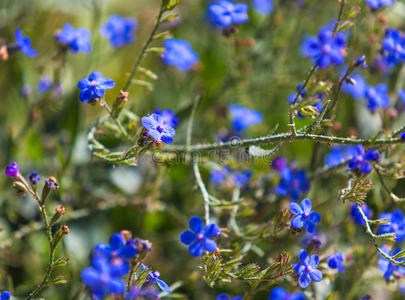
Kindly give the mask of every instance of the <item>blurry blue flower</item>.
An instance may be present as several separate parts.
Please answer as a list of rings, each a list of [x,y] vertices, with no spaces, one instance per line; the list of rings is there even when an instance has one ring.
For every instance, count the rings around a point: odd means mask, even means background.
[[[176,134],[176,133],[175,129],[168,125],[164,124],[163,119],[160,115],[159,115],[155,113],[152,114],[142,118],[142,123],[146,130],[148,130],[148,133],[150,137],[157,141],[161,141],[167,144],[169,144],[173,142],[173,138]]]
[[[398,244],[399,243],[405,240],[405,221],[403,213],[400,209],[396,209],[389,213],[384,213],[380,214],[379,219],[387,219],[389,220],[389,224],[383,225],[381,225],[379,230],[378,233],[380,234],[391,233],[395,233],[396,237],[395,240]]]
[[[106,23],[101,27],[100,31],[101,35],[108,39],[110,43],[114,48],[118,48],[133,42],[135,38],[135,32],[134,32],[137,27],[137,21],[133,18],[124,18],[118,15],[111,15],[108,19]]]
[[[5,290],[6,291],[3,291],[0,295],[0,300],[9,300],[11,296],[10,292]]]
[[[389,280],[389,279],[394,273],[395,272],[401,275],[405,275],[405,268],[397,265],[391,262],[387,259],[385,258],[379,253],[380,258],[378,262],[378,266],[380,270],[384,272],[383,277],[385,280]],[[390,256],[393,256],[403,250],[399,248],[397,248],[390,253],[388,247],[384,245],[384,246],[380,248],[383,253]],[[400,262],[404,261],[403,257],[398,259],[395,259],[399,262]]]
[[[305,56],[310,57],[317,66],[321,68],[325,68],[332,64],[337,66],[343,63],[345,58],[344,53],[345,48],[346,44],[346,39],[345,35],[341,32],[336,33],[333,37],[332,31],[327,29],[320,29],[317,37],[310,37],[306,38],[302,46],[302,51]]]
[[[295,228],[301,228],[305,226],[306,230],[311,233],[314,233],[316,229],[315,223],[320,223],[321,219],[320,215],[312,210],[312,206],[311,202],[307,197],[301,202],[301,206],[295,202],[290,202],[290,210],[295,216],[291,221],[291,226]]]
[[[28,37],[24,36],[23,37],[22,31],[21,29],[17,29],[15,32],[15,35],[16,43],[19,49],[24,54],[29,57],[34,57],[37,55],[37,51],[33,48],[32,49],[31,41]]]
[[[322,247],[327,241],[326,235],[322,233],[319,231],[314,232],[316,233],[312,233],[306,232],[301,242],[302,245],[307,248],[309,247],[313,247],[316,249],[318,249]]]
[[[167,293],[170,293],[170,288],[167,284],[167,283],[160,279],[159,280],[160,274],[160,272],[156,271],[154,272],[150,271],[150,268],[148,267],[144,264],[142,264],[142,270],[149,270],[149,271],[147,279],[149,280],[149,285],[156,283],[161,290]]]
[[[232,178],[235,185],[241,187],[247,184],[252,175],[252,173],[250,170],[246,170],[241,172],[236,172],[232,174]]]
[[[364,98],[367,87],[367,85],[366,81],[362,75],[355,73],[357,74],[355,74],[349,77],[354,81],[354,84],[348,83],[345,80],[342,87],[342,91],[352,96],[355,100],[359,100]]]
[[[288,101],[292,104],[294,104],[294,101],[297,95],[301,90],[304,84],[305,83],[302,83],[298,85],[296,89],[297,93],[289,95],[288,97]],[[305,97],[306,92],[306,88],[305,87],[297,99],[296,103],[299,103],[302,98]]]
[[[286,158],[284,157],[276,157],[272,162],[271,166],[272,166],[273,169],[277,171],[281,171],[284,167],[286,167],[288,162]]]
[[[356,204],[352,203],[351,205],[350,216],[352,217],[353,221],[360,225],[365,225],[365,223],[360,213],[357,208]],[[360,206],[363,212],[368,219],[371,218],[372,214],[371,208],[369,207],[364,203],[363,202]]]
[[[226,294],[222,293],[224,294],[219,294],[216,299],[217,300],[243,300],[243,297],[239,296],[232,297],[232,298]]]
[[[244,23],[248,21],[248,14],[249,6],[245,3],[234,3],[229,0],[220,0],[210,4],[208,7],[208,18],[211,24],[218,27],[222,28],[226,28],[234,24],[240,24]]]
[[[357,67],[361,66],[363,68],[367,68],[366,58],[365,55],[362,55],[362,56],[356,59],[355,60],[355,66]]]
[[[227,175],[223,169],[219,170],[212,170],[210,173],[210,180],[215,184],[220,184],[226,180],[226,177]]]
[[[37,92],[40,94],[44,94],[48,92],[51,89],[52,85],[52,80],[47,76],[45,76],[41,78],[37,86]]]
[[[189,71],[193,66],[195,64],[199,61],[199,57],[197,53],[192,49],[191,45],[188,41],[179,39],[169,38],[163,41],[163,45],[165,50],[162,55],[162,59],[164,63],[174,66],[182,71]]]
[[[318,255],[309,256],[308,252],[304,249],[302,249],[299,254],[299,259],[302,264],[295,262],[294,267],[295,272],[299,275],[299,284],[302,288],[306,288],[310,284],[311,280],[317,282],[321,281],[323,276],[321,272],[317,268],[319,263],[319,259]]]
[[[125,296],[125,299],[140,299],[137,297],[141,297],[141,299],[152,299],[156,300],[158,297],[159,291],[153,288],[147,287],[146,288],[138,286],[132,286],[128,292]]]
[[[399,89],[398,91],[398,95],[403,102],[405,103],[405,91],[403,89]]]
[[[252,0],[252,5],[254,10],[259,14],[264,15],[268,15],[272,13],[274,8],[274,5],[273,0]]]
[[[280,181],[276,187],[275,191],[278,195],[283,196],[289,195],[293,200],[297,200],[304,194],[308,193],[310,187],[307,178],[306,172],[303,170],[296,171],[296,170],[293,171],[290,167],[286,166],[280,172],[280,177],[281,177]]]
[[[10,177],[15,178],[19,175],[19,167],[17,163],[16,162],[12,162],[9,166],[6,167],[5,174]]]
[[[361,145],[356,145],[356,152],[353,158],[348,162],[348,166],[351,170],[358,171],[363,174],[369,174],[372,169],[372,165],[369,163],[373,161],[378,161],[381,157],[378,151],[370,150],[366,152],[363,146]]]
[[[231,115],[233,129],[238,132],[240,132],[253,125],[255,125],[261,123],[263,119],[263,116],[261,112],[254,110],[248,109],[243,106],[235,104],[230,104],[228,108]]]
[[[390,66],[394,66],[401,61],[405,61],[405,35],[397,29],[388,28],[385,33],[385,37],[382,42],[383,58],[386,63]]]
[[[29,85],[24,85],[21,89],[20,93],[23,98],[27,99],[31,96],[32,92],[31,86]]]
[[[344,273],[345,271],[343,264],[344,258],[342,253],[341,252],[337,252],[337,253],[330,257],[328,261],[328,266],[333,269],[338,269],[338,271]]]
[[[37,184],[41,179],[38,173],[38,172],[33,171],[29,176],[29,179],[32,184],[33,185],[37,185]]]
[[[76,29],[69,23],[65,23],[62,30],[57,33],[55,37],[59,42],[68,46],[73,53],[77,53],[81,51],[85,53],[91,53],[92,47],[90,41],[91,34],[89,30],[85,28],[80,28]]]
[[[405,132],[402,132],[400,135],[401,139],[404,140],[405,138]]]
[[[281,287],[277,287],[272,289],[269,295],[268,300],[304,300],[306,299],[305,295],[301,292],[298,292],[291,294],[287,291]]]
[[[179,122],[179,120],[176,116],[174,112],[170,109],[160,110],[161,109],[157,109],[152,112],[161,116],[165,125],[168,125],[174,128],[178,126]]]
[[[381,7],[385,6],[389,6],[393,5],[395,0],[365,0],[365,1],[369,6],[371,9],[375,10]]]
[[[98,244],[93,250],[93,256],[95,257],[99,256],[108,257],[118,257],[124,260],[128,260],[133,258],[137,254],[137,250],[134,239],[129,239],[126,241],[124,237],[121,233],[116,233],[111,236],[109,241],[109,245],[102,243]]]
[[[188,246],[189,246],[189,253],[193,256],[201,256],[204,250],[209,252],[213,252],[217,249],[217,245],[215,241],[208,239],[220,236],[221,232],[219,228],[216,224],[210,224],[203,228],[204,224],[200,217],[195,216],[190,219],[189,226],[191,231],[187,230],[182,233],[180,238],[181,242]]]
[[[104,78],[100,72],[96,71],[90,74],[88,78],[81,79],[78,83],[78,87],[82,90],[80,93],[80,101],[84,103],[88,102],[90,99],[95,98],[93,99],[99,98],[103,96],[106,90],[111,89],[115,86],[115,82],[109,78]]]
[[[388,88],[386,84],[385,83],[381,83],[376,86],[369,86],[366,88],[365,95],[367,106],[372,112],[374,112],[380,107],[384,108],[388,107],[390,103],[390,99],[388,95]]]
[[[357,154],[355,146],[352,146],[340,145],[338,146],[332,147],[330,152],[325,156],[325,164],[329,167],[333,167],[338,165],[350,159],[351,159]]]
[[[61,83],[58,82],[54,84],[52,91],[52,99],[56,100],[61,98],[63,92]]]

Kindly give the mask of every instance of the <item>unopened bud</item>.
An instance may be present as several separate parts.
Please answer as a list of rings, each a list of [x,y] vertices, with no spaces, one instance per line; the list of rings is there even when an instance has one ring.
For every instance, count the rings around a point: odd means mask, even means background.
[[[16,191],[18,195],[23,196],[24,196],[27,191],[26,187],[25,186],[22,182],[18,181],[14,181],[13,183],[13,187]]]
[[[55,213],[52,218],[50,222],[50,226],[54,225],[60,218],[61,216],[65,214],[66,210],[64,206],[60,205],[58,205],[55,209]]]
[[[69,227],[66,225],[62,225],[54,236],[53,239],[53,243],[52,245],[54,249],[60,241],[63,237],[63,236],[67,235],[70,231]]]
[[[7,47],[4,45],[0,47],[0,61],[3,60],[7,60],[9,56],[8,54]]]

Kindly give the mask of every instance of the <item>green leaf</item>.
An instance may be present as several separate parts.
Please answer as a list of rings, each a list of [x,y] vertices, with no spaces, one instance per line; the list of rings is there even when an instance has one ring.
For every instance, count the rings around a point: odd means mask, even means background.
[[[153,80],[157,80],[158,79],[158,75],[153,72],[150,70],[142,67],[138,67],[138,71],[147,77]]]
[[[401,251],[396,254],[397,255],[392,256],[393,259],[397,259],[405,257],[405,250],[401,250]]]
[[[150,53],[154,53],[161,54],[163,53],[165,49],[162,47],[152,47],[145,50],[147,51],[145,52]]]

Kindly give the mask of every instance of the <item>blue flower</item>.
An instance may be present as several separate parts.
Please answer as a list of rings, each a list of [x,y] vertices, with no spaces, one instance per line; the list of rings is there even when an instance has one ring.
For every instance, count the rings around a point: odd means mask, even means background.
[[[366,68],[367,68],[366,58],[365,55],[362,55],[362,56],[356,59],[355,59],[354,63],[355,67],[360,67],[360,65],[363,69]]]
[[[50,90],[52,86],[52,80],[47,76],[45,76],[41,78],[37,86],[37,92],[40,94],[44,94]]]
[[[305,56],[310,57],[317,66],[321,68],[325,68],[332,64],[336,66],[341,65],[344,61],[345,57],[344,52],[346,44],[346,38],[343,32],[339,32],[333,35],[331,30],[325,29],[320,29],[317,37],[310,37],[306,38],[302,46],[302,51]]]
[[[316,233],[312,233],[306,232],[301,242],[302,245],[307,248],[310,247],[315,247],[313,248],[318,249],[321,248],[325,243],[326,245],[327,240],[326,235],[318,231],[314,232]]]
[[[272,13],[274,9],[274,5],[273,0],[252,0],[252,5],[255,11],[259,14],[264,15],[268,15]]]
[[[20,51],[24,54],[29,57],[34,57],[37,55],[37,51],[33,48],[32,49],[31,41],[28,37],[24,36],[23,37],[22,31],[21,29],[17,29],[15,32],[15,35],[16,43]]]
[[[252,176],[252,172],[250,170],[246,170],[241,172],[236,172],[232,174],[232,178],[235,185],[241,187],[247,184],[247,183]]]
[[[139,286],[132,286],[129,291],[125,296],[125,299],[140,299],[137,297],[141,297],[141,299],[152,299],[156,300],[158,297],[159,291],[153,288],[148,287],[144,288]]]
[[[149,136],[153,138],[153,139],[157,141],[161,141],[167,144],[169,144],[173,142],[173,138],[176,134],[176,133],[175,129],[168,125],[164,124],[163,119],[160,115],[154,113],[152,114],[142,118],[142,123],[143,125],[148,131]]]
[[[29,179],[32,184],[33,185],[37,185],[37,184],[41,179],[38,173],[38,172],[33,171],[29,176]]]
[[[105,94],[105,90],[111,89],[115,86],[115,82],[109,78],[104,78],[100,72],[96,71],[90,74],[88,78],[81,79],[78,83],[78,87],[82,90],[79,97],[81,102],[85,103],[92,99],[101,98]]]
[[[305,295],[301,292],[298,292],[291,294],[287,291],[281,287],[277,287],[273,289],[272,289],[269,295],[268,300],[304,300],[306,299]]]
[[[10,292],[5,290],[6,291],[3,291],[0,295],[0,300],[9,300],[11,296]]]
[[[118,257],[124,260],[128,260],[133,258],[137,253],[137,249],[135,241],[132,239],[125,240],[124,236],[120,233],[116,233],[111,236],[109,241],[109,245],[102,243],[98,244],[93,250],[93,255],[94,257],[98,256],[109,257],[113,258]]]
[[[311,202],[307,197],[301,202],[301,206],[295,202],[290,202],[290,210],[295,216],[291,221],[291,226],[295,228],[301,228],[305,226],[306,230],[310,233],[314,233],[316,229],[315,223],[320,223],[321,219],[320,215],[312,210],[312,206]]]
[[[400,135],[401,139],[404,140],[405,138],[405,132],[402,132]]]
[[[366,175],[370,173],[372,169],[372,165],[368,162],[378,161],[381,157],[378,151],[370,150],[366,152],[363,146],[361,145],[356,145],[356,152],[353,158],[348,162],[348,166],[351,170],[360,172],[361,173]]]
[[[248,14],[249,6],[245,3],[234,3],[229,0],[221,0],[211,3],[208,7],[208,18],[211,24],[214,26],[222,28],[226,28],[234,24],[240,24],[244,23],[248,21]]]
[[[376,86],[369,86],[366,88],[365,95],[367,106],[372,112],[374,112],[380,107],[384,108],[388,107],[390,103],[390,99],[388,95],[388,88],[386,84],[385,83],[381,83]]]
[[[330,257],[328,261],[328,266],[333,269],[338,269],[338,271],[344,273],[345,271],[343,264],[344,258],[342,253],[341,252],[337,252],[337,253]]]
[[[210,180],[215,184],[220,184],[225,181],[228,174],[222,169],[220,170],[212,170],[210,173]]]
[[[180,238],[181,242],[188,246],[189,246],[189,253],[193,256],[197,257],[202,255],[204,250],[209,252],[213,252],[217,249],[217,245],[215,241],[209,239],[222,235],[219,227],[215,224],[210,224],[203,228],[204,224],[200,217],[195,216],[190,219],[189,226],[191,231],[187,230],[182,233]]]
[[[174,112],[170,109],[160,110],[161,109],[157,109],[152,112],[159,115],[162,117],[163,121],[164,124],[174,128],[178,126],[179,122],[179,120],[176,116]]]
[[[352,217],[353,221],[360,225],[365,225],[365,222],[362,217],[360,213],[357,208],[356,204],[352,203],[351,205],[350,216]],[[367,218],[371,218],[372,214],[372,212],[371,208],[364,203],[363,202],[360,206],[363,212]]]
[[[216,299],[217,300],[243,300],[243,297],[239,296],[232,297],[232,298],[226,294],[222,293],[223,294],[219,294]]]
[[[135,32],[134,32],[137,27],[137,21],[133,18],[124,18],[118,15],[111,15],[108,19],[106,23],[101,27],[100,32],[105,38],[109,39],[110,44],[115,48],[118,48],[133,42],[135,38]]]
[[[381,7],[388,6],[389,6],[393,5],[395,0],[365,0],[365,1],[369,6],[371,9],[376,10]]]
[[[367,85],[366,81],[362,75],[356,73],[355,75],[349,76],[353,83],[347,83],[345,80],[342,87],[342,91],[352,96],[355,100],[359,100],[364,98],[367,87]]]
[[[299,275],[299,285],[303,288],[308,287],[311,281],[317,282],[321,281],[323,277],[321,272],[317,268],[319,263],[319,259],[318,255],[309,256],[308,252],[304,249],[302,249],[299,254],[299,259],[302,264],[295,262],[294,267],[295,272]]]
[[[306,172],[303,170],[293,170],[287,166],[280,171],[280,181],[276,187],[275,191],[277,195],[284,196],[288,195],[294,200],[298,200],[300,197],[308,192],[310,188],[309,182],[307,178]]]
[[[285,167],[286,167],[288,162],[286,158],[284,157],[277,157],[272,161],[271,166],[274,170],[281,172],[280,171]]]
[[[397,64],[397,63],[401,61],[405,61],[405,35],[397,29],[388,28],[385,33],[385,37],[382,42],[383,59],[389,66],[393,66]]]
[[[240,132],[253,125],[259,124],[263,121],[263,116],[261,112],[254,110],[248,109],[243,106],[235,104],[231,104],[228,108],[231,115],[233,129],[238,132]]]
[[[177,68],[182,71],[189,71],[193,66],[195,64],[199,61],[199,57],[197,53],[192,49],[191,45],[188,41],[179,39],[169,38],[164,40],[163,44],[164,48],[164,53],[163,51],[162,58],[163,62],[169,65],[175,66]]]
[[[385,258],[379,253],[380,258],[378,262],[378,266],[380,270],[384,272],[383,277],[385,280],[389,280],[389,279],[395,272],[401,275],[405,275],[405,268],[397,265]],[[392,257],[401,251],[403,249],[397,248],[390,253],[388,247],[384,245],[384,246],[380,248],[383,253]],[[399,259],[395,259],[399,262],[405,261],[403,260],[405,259],[401,258]]]
[[[69,47],[69,48],[73,53],[77,53],[81,51],[85,53],[91,53],[92,47],[90,41],[91,34],[89,30],[85,28],[80,28],[76,29],[69,23],[65,23],[62,30],[56,34],[55,38],[61,43]]]
[[[211,171],[210,176],[210,180],[215,184],[220,184],[224,182],[227,178],[230,178],[232,183],[237,186],[242,187],[247,184],[250,179],[252,175],[252,171],[248,170],[237,172],[233,172],[233,171],[229,166],[225,166],[221,168],[223,169],[215,170]]]
[[[149,285],[156,283],[161,290],[167,293],[170,293],[171,290],[167,283],[160,279],[159,280],[160,274],[160,272],[156,271],[154,272],[150,271],[150,268],[143,264],[142,265],[142,270],[149,270],[148,276],[147,278],[149,281]]]
[[[387,219],[389,220],[389,224],[383,225],[381,225],[379,230],[378,233],[380,234],[391,233],[395,233],[396,236],[395,241],[399,243],[405,240],[405,221],[403,213],[400,209],[396,209],[389,213],[384,213],[380,214],[379,219]]]
[[[351,159],[357,154],[355,146],[350,146],[340,145],[338,146],[332,147],[331,151],[325,156],[325,164],[329,167],[333,167],[338,165],[350,159]]]

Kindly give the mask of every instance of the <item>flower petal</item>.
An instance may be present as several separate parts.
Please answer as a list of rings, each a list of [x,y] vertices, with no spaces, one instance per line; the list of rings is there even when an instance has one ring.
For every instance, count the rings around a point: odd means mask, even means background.
[[[186,245],[188,245],[192,243],[196,238],[194,233],[188,230],[187,230],[183,232],[180,237],[180,241]]]
[[[321,218],[319,214],[313,211],[312,211],[309,216],[308,220],[314,223],[319,223],[321,220]]]
[[[201,218],[197,216],[194,216],[190,219],[189,224],[190,229],[196,233],[204,231],[203,230],[203,222]]]
[[[196,241],[190,245],[189,248],[189,253],[193,256],[198,257],[202,255],[203,253],[203,248],[202,244],[198,241]]]
[[[170,293],[171,289],[170,288],[163,280],[157,279],[156,278],[156,282],[160,289],[165,292],[168,293]]]
[[[300,250],[299,255],[299,259],[304,266],[305,266],[309,265],[310,261],[310,259],[308,253],[305,249],[301,249],[303,250]]]
[[[79,98],[81,102],[86,103],[92,98],[92,90],[90,89],[83,89],[80,93]]]
[[[307,198],[306,198],[301,202],[301,206],[304,212],[304,213],[309,214],[311,212],[312,208],[312,206],[311,201]]]
[[[217,249],[217,245],[215,241],[209,239],[205,239],[204,244],[204,250],[209,251],[207,252],[212,252],[216,250]]]
[[[293,214],[297,215],[301,215],[303,214],[303,210],[302,210],[300,205],[299,204],[295,202],[291,202],[290,205],[290,210]]]
[[[115,86],[115,82],[112,79],[108,78],[104,78],[100,80],[99,79],[98,84],[99,86],[104,89],[111,89]]]
[[[78,85],[79,89],[83,89],[82,90],[90,87],[90,81],[86,78],[81,79],[78,83]]]
[[[310,270],[309,273],[310,278],[314,281],[317,282],[321,281],[323,277],[322,273],[318,270],[316,269],[312,269],[314,270]]]
[[[307,272],[303,272],[299,277],[299,285],[303,288],[304,288],[308,287],[311,281],[311,280]]]
[[[291,221],[291,226],[295,228],[302,228],[304,225],[304,221],[302,215],[298,215],[294,217]]]
[[[313,268],[317,268],[317,267],[319,263],[319,256],[317,255],[312,255],[310,258],[310,266]]]
[[[210,224],[206,226],[204,230],[204,235],[209,238],[217,237],[220,233],[220,229],[218,225],[214,224]]]

